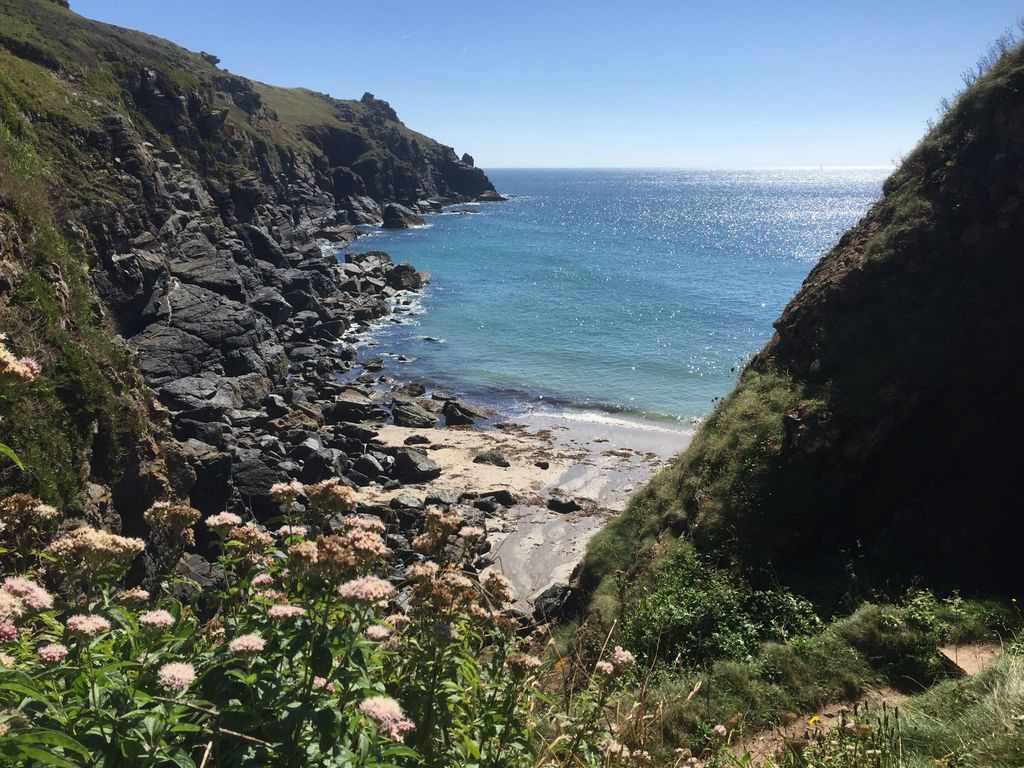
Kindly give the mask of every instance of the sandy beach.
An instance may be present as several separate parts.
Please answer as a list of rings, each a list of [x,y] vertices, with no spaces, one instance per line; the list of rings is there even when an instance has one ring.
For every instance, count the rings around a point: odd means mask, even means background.
[[[397,495],[415,490],[425,494],[443,490],[458,493],[506,490],[515,495],[517,503],[488,518],[487,527],[493,569],[500,571],[513,582],[519,610],[530,611],[535,598],[553,584],[566,582],[585,552],[587,542],[610,518],[623,509],[631,493],[691,442],[691,430],[585,412],[538,412],[518,415],[515,420],[486,429],[457,427],[418,429],[388,425],[379,429],[378,441],[397,447],[414,434],[428,438],[427,454],[443,468],[440,476],[429,483],[388,491],[374,485],[362,491],[367,501],[385,503]],[[480,452],[498,450],[509,462],[508,468],[473,461]],[[565,513],[548,509],[548,500],[575,501],[580,509]]]

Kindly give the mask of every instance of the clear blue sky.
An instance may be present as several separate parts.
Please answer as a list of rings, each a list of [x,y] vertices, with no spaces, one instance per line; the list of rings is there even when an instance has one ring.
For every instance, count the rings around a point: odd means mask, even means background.
[[[299,85],[350,99],[368,90],[389,101],[407,125],[475,156],[480,166],[742,167],[889,164],[915,145],[940,98],[960,88],[960,73],[1024,12],[1021,0],[820,0],[816,2],[745,0],[682,0],[617,2],[564,0],[292,0],[175,0],[72,0],[72,9],[87,16],[163,36],[189,48],[215,53],[230,71],[276,85]]]

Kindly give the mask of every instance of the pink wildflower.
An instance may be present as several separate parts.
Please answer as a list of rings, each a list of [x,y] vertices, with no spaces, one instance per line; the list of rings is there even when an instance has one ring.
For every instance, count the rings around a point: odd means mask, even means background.
[[[390,636],[391,632],[387,627],[380,625],[372,625],[367,628],[365,633],[368,639],[377,642],[381,642],[385,640]]]
[[[318,689],[323,689],[332,695],[335,691],[335,685],[331,682],[327,681],[327,679],[321,676],[315,676],[313,679],[313,686]]]
[[[394,590],[393,586],[387,581],[375,576],[367,576],[346,582],[340,586],[339,593],[344,599],[367,603],[375,603],[385,600],[391,596]]]
[[[396,742],[402,741],[403,735],[415,729],[414,723],[406,717],[399,703],[390,697],[382,696],[375,696],[363,700],[359,707],[360,711],[375,722],[380,731]]]
[[[595,666],[595,672],[599,675],[606,677],[611,677],[614,673],[614,667],[610,662],[604,661],[598,661]]]
[[[138,587],[119,591],[114,596],[115,601],[125,605],[140,604],[149,600],[150,594],[148,590],[147,590]]]
[[[249,633],[237,637],[230,641],[229,646],[229,650],[232,654],[239,655],[256,655],[263,651],[265,647],[265,641],[259,634],[253,633]]]
[[[305,609],[299,606],[289,605],[274,605],[268,611],[268,615],[271,619],[280,620],[298,618],[306,613]]]
[[[104,617],[93,614],[84,615],[78,614],[69,618],[66,623],[68,631],[87,637],[92,637],[110,629],[110,624]]]
[[[276,483],[271,486],[270,493],[279,501],[290,501],[302,494],[304,490],[304,485],[295,480],[285,483]]]
[[[28,370],[32,377],[38,375],[42,369],[38,361],[30,357],[22,357],[18,362]]]
[[[7,642],[16,638],[18,633],[15,624],[9,619],[2,619],[0,622],[0,642]]]
[[[20,577],[8,577],[3,582],[2,589],[6,592],[22,599],[29,608],[35,611],[49,610],[53,605],[53,598],[42,587],[27,579]]]
[[[162,665],[158,673],[158,678],[161,685],[168,690],[177,693],[183,692],[194,682],[196,674],[192,664],[181,662],[173,662]]]
[[[253,587],[257,589],[264,589],[272,586],[274,582],[273,578],[270,574],[262,573],[254,577],[251,582]]]
[[[167,611],[160,609],[146,612],[140,615],[138,620],[140,625],[148,628],[159,629],[166,629],[172,627],[175,622],[174,616]]]
[[[635,658],[633,654],[619,646],[615,646],[614,650],[611,656],[611,662],[614,666],[617,672],[621,672],[630,667],[635,663]]]
[[[38,648],[36,652],[42,661],[51,664],[56,664],[61,662],[68,656],[68,648],[62,644],[56,643],[51,643]]]
[[[205,523],[207,527],[216,532],[221,533],[231,528],[242,524],[242,519],[236,514],[228,512],[223,512],[206,518]]]

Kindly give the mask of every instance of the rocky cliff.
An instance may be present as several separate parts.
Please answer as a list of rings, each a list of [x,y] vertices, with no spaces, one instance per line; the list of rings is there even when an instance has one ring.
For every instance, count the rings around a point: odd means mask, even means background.
[[[887,181],[882,199],[817,265],[775,325],[776,335],[744,370],[734,391],[705,421],[691,447],[634,499],[628,514],[593,544],[586,574],[592,585],[624,561],[614,550],[657,549],[658,538],[686,535],[705,551],[783,580],[827,601],[849,590],[898,590],[912,583],[1015,594],[1023,585],[1017,562],[1021,526],[1018,482],[1024,414],[1018,404],[1024,389],[1024,351],[1018,341],[1024,333],[1024,50],[1011,51],[967,90]]]
[[[312,482],[342,473],[366,480],[353,466],[364,454],[370,431],[339,424],[341,416],[383,412],[370,396],[335,384],[335,374],[353,365],[349,332],[389,311],[397,291],[419,289],[422,276],[380,254],[341,263],[320,249],[324,239],[344,244],[358,224],[410,225],[422,213],[456,201],[499,199],[484,173],[446,147],[405,127],[388,104],[367,94],[355,102],[302,90],[271,87],[225,72],[212,54],[189,52],[161,39],[84,19],[52,0],[0,0],[0,322],[12,349],[38,358],[44,373],[28,390],[8,391],[0,401],[0,440],[11,444],[26,460],[27,472],[3,471],[2,485],[30,490],[100,523],[138,527],[141,510],[161,495],[187,498],[202,510],[267,508],[270,483],[296,477]],[[362,464],[384,475],[393,470],[394,456]]]

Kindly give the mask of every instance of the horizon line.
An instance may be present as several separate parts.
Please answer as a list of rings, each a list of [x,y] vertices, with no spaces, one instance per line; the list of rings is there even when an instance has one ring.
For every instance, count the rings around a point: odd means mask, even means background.
[[[778,170],[873,170],[894,169],[898,167],[897,163],[885,164],[803,165],[739,166],[671,166],[667,165],[639,166],[607,166],[589,165],[567,166],[530,165],[475,165],[482,170],[628,170],[639,171],[745,171]]]

